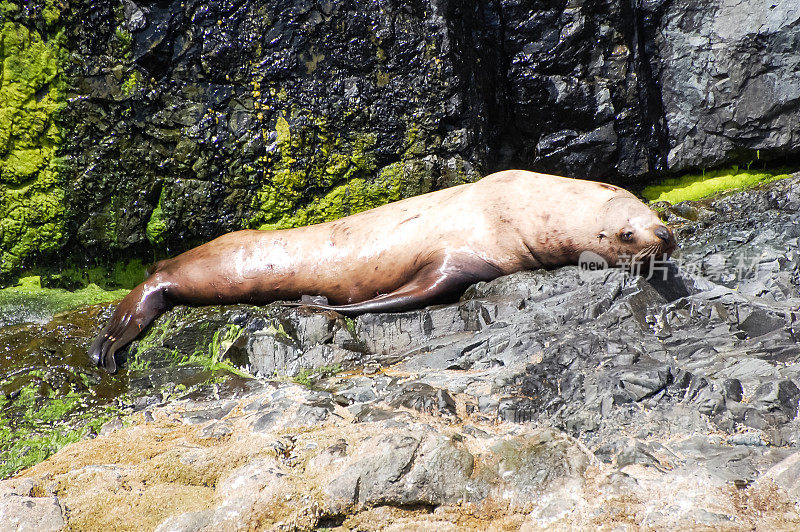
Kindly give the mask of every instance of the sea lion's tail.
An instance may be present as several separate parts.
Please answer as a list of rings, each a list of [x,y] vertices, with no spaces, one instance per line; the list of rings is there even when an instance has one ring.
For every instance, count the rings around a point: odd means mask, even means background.
[[[114,355],[117,350],[125,346],[138,336],[156,317],[172,306],[167,300],[164,286],[150,281],[146,281],[132,290],[119,304],[108,323],[91,345],[88,352],[91,359],[97,366],[102,365],[110,373],[115,373],[117,368]]]

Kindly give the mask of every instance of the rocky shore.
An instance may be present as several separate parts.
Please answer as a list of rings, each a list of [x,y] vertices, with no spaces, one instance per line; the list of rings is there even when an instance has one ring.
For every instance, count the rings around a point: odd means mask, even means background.
[[[366,315],[350,320],[333,313],[300,308],[238,306],[176,309],[165,315],[131,351],[129,363],[148,364],[137,387],[155,390],[136,399],[133,416],[107,423],[96,437],[68,446],[48,460],[0,484],[1,520],[38,530],[81,529],[211,530],[258,529],[541,529],[564,528],[639,529],[790,530],[800,528],[800,434],[797,412],[800,395],[800,260],[800,175],[762,188],[667,208],[682,247],[667,269],[648,279],[614,270],[587,272],[575,267],[521,273],[470,287],[459,303],[404,313]],[[165,402],[158,386],[175,371],[160,362],[177,353],[189,357],[199,349],[210,350],[254,376],[227,378],[195,397]]]
[[[497,169],[525,168],[635,187],[687,171],[729,167],[770,171],[782,164],[798,169],[800,7],[795,0],[776,0],[767,6],[753,0],[611,0],[456,2],[310,2],[291,0],[170,1],[10,0],[0,4],[0,286],[20,284],[0,301],[0,479],[41,460],[69,441],[82,440],[0,484],[0,530],[476,529],[737,530],[800,530],[800,345],[800,175],[757,189],[663,207],[682,247],[669,265],[648,277],[576,268],[526,272],[471,286],[457,303],[402,313],[345,318],[335,313],[277,305],[177,308],[166,314],[129,350],[121,373],[111,377],[88,363],[85,348],[112,308],[102,304],[60,313],[136,285],[142,266],[238,228],[288,228],[340,217],[415,194],[472,181]],[[50,298],[28,295],[37,289],[60,291]]]

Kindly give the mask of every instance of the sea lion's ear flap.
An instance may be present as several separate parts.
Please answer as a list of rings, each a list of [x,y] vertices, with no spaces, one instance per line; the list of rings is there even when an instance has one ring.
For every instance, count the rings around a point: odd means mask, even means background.
[[[608,236],[606,232],[605,231],[601,231],[598,235],[598,240],[602,241],[603,238],[607,238]]]

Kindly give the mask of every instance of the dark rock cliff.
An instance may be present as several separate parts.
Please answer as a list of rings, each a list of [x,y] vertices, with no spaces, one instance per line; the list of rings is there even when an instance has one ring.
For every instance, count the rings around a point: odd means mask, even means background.
[[[677,170],[796,155],[800,147],[794,126],[800,117],[799,69],[800,13],[793,0],[776,0],[766,7],[756,2],[677,0],[609,0],[456,2],[423,0],[411,2],[229,0],[224,2],[176,1],[18,1],[4,2],[0,14],[3,31],[4,91],[16,82],[27,91],[21,102],[6,97],[0,135],[2,246],[2,274],[9,274],[43,256],[114,259],[172,254],[224,232],[245,227],[278,228],[323,221],[422,192],[475,179],[496,169],[517,167],[630,184]],[[45,56],[58,61],[58,73],[42,77],[10,66],[33,63],[31,50],[41,43],[53,49]],[[43,124],[56,124],[60,133],[29,135]],[[59,107],[40,105],[47,97]]]

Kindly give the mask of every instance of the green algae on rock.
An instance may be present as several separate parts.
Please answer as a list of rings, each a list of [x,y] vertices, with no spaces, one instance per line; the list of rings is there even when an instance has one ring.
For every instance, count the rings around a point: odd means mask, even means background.
[[[326,365],[314,368],[304,368],[300,370],[301,371],[290,380],[313,389],[318,381],[342,372],[342,368],[341,364],[334,364],[332,365]]]
[[[164,244],[166,230],[168,226],[167,221],[162,208],[162,204],[164,197],[164,190],[162,189],[158,202],[149,219],[146,228],[146,234],[149,241],[154,247],[159,247]]]
[[[20,387],[0,395],[0,478],[5,478],[20,470],[39,463],[66,445],[80,440],[90,432],[96,433],[104,423],[112,417],[115,411],[114,407],[88,408],[85,394],[67,385],[67,390],[54,390],[38,370],[27,374],[27,383]],[[7,378],[0,382],[4,388],[15,383]]]
[[[58,267],[55,271],[51,268],[33,269],[34,275],[40,275],[42,288],[62,288],[72,291],[80,290],[94,284],[106,291],[114,291],[124,289],[130,290],[146,279],[146,265],[139,258],[127,261],[119,261],[107,267],[83,265],[72,263],[67,263]],[[96,301],[86,301],[82,304],[90,304],[103,301]],[[104,301],[110,301],[114,299],[104,299]]]
[[[430,190],[432,180],[403,171],[406,165],[400,162],[388,165],[377,172],[373,151],[377,135],[367,132],[335,133],[326,119],[300,116],[291,125],[284,115],[279,115],[274,128],[275,144],[272,153],[263,157],[261,162],[264,166],[265,183],[256,197],[256,214],[249,222],[249,226],[261,229],[282,229],[313,224],[339,218]]]
[[[57,149],[62,140],[62,134],[57,123],[57,115],[64,103],[64,84],[59,68],[63,50],[62,46],[63,34],[48,35],[46,39],[36,31],[14,22],[4,22],[0,30],[0,58],[3,74],[0,78],[0,277],[5,277],[19,268],[29,257],[57,250],[65,237],[65,220],[64,191],[59,180],[59,167],[62,163],[57,156]],[[48,10],[47,20],[53,23],[59,18]]]
[[[8,476],[21,468],[30,466],[46,458],[60,448],[97,430],[105,421],[121,412],[120,398],[126,393],[128,386],[125,380],[109,376],[92,364],[86,355],[86,346],[96,326],[98,313],[105,312],[102,307],[97,305],[42,318],[34,323],[0,324],[0,477]],[[6,305],[0,303],[0,323],[9,316]],[[32,306],[28,300],[21,310],[30,311]]]
[[[245,370],[234,366],[226,357],[229,350],[242,333],[242,328],[235,324],[226,322],[226,312],[218,307],[203,307],[197,308],[179,307],[173,311],[165,314],[157,319],[142,338],[132,345],[129,351],[128,371],[136,372],[163,365],[194,367],[201,373],[196,382],[216,382],[230,375],[235,375],[246,378],[251,377]],[[176,341],[176,335],[180,340]]]
[[[216,393],[214,386],[223,385],[233,376],[246,377],[244,372],[232,367],[221,357],[242,332],[234,325],[213,330],[205,324],[191,323],[193,332],[204,332],[189,354],[167,349],[157,349],[143,359],[129,353],[129,363],[113,376],[94,366],[87,356],[87,348],[99,322],[110,315],[111,306],[95,305],[58,314],[49,320],[0,326],[0,479],[42,461],[62,447],[97,432],[107,420],[126,415],[137,405],[147,405],[192,394],[196,397]],[[154,327],[150,339],[159,340],[159,329]],[[164,327],[175,326],[176,320],[164,321]],[[33,285],[33,280],[28,279],[26,284]]]
[[[664,201],[675,204],[685,201],[693,201],[722,192],[750,187],[790,177],[791,170],[785,168],[774,170],[757,170],[743,169],[736,166],[730,169],[722,169],[696,174],[689,174],[677,178],[667,179],[656,185],[648,186],[642,191],[642,195],[650,202],[659,202]]]
[[[58,288],[47,288],[42,286],[40,276],[36,275],[21,278],[15,286],[0,289],[0,309],[2,313],[0,320],[0,326],[27,321],[43,322],[60,312],[85,306],[117,300],[122,298],[128,293],[129,289],[106,290],[93,283],[74,291]]]

